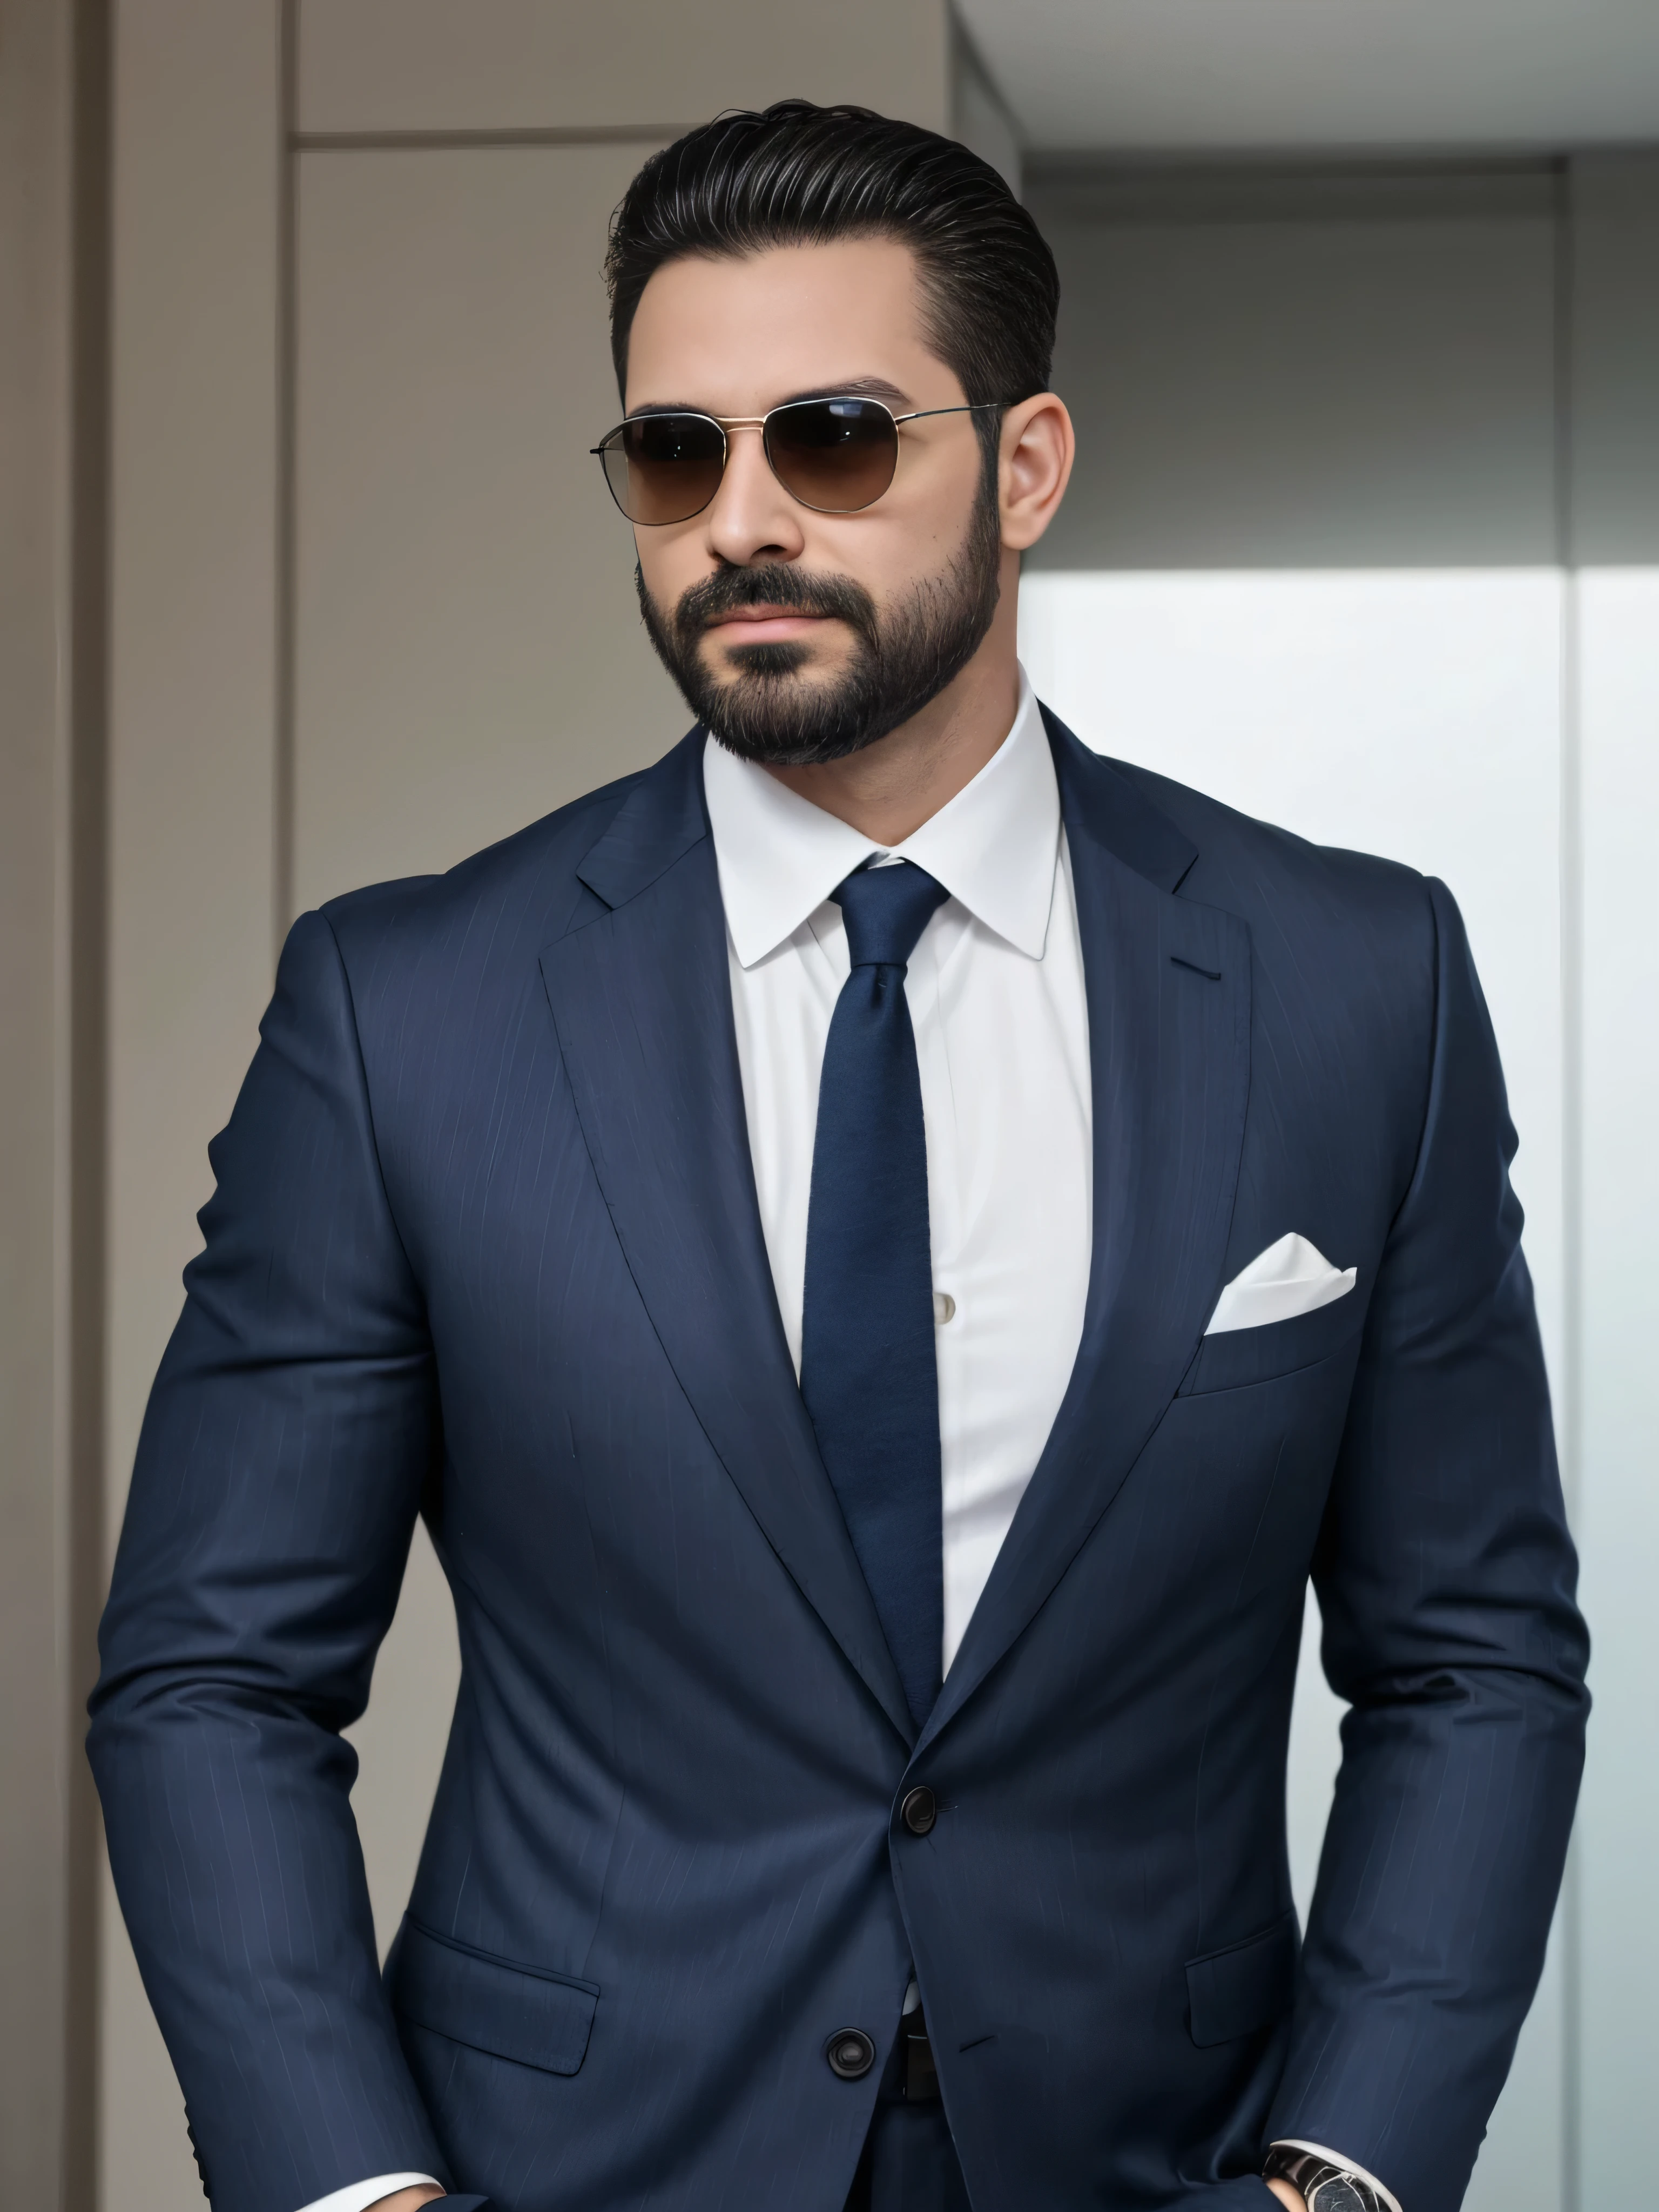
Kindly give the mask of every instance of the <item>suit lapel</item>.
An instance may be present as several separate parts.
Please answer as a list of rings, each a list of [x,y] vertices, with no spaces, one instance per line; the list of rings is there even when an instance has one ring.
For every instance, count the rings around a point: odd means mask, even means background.
[[[1250,950],[1248,928],[1238,918],[1175,896],[1196,848],[1119,770],[1085,750],[1047,711],[1076,890],[1089,1017],[1094,1133],[1094,1214],[1091,1271],[1078,1358],[1055,1423],[918,1747],[921,1749],[982,1681],[1038,1611],[1115,1495],[1171,1399],[1200,1340],[1219,1288],[1242,1146],[1249,1076]]]
[[[543,950],[541,968],[585,1139],[629,1267],[661,1344],[702,1425],[781,1560],[908,1742],[915,1734],[896,1670],[801,1401],[776,1304],[757,1201],[732,1019],[724,914],[702,790],[702,732],[696,732],[635,786],[577,872],[605,908]]]

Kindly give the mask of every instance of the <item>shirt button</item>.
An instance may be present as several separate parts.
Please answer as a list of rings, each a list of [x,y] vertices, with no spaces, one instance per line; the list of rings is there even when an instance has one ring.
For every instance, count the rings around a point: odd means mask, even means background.
[[[901,1819],[907,1828],[915,1835],[927,1835],[936,1823],[937,1806],[934,1794],[929,1786],[921,1785],[910,1790],[901,1803]]]
[[[957,1310],[956,1301],[951,1293],[935,1291],[933,1295],[934,1318],[937,1325],[945,1325],[953,1318]]]
[[[849,2081],[860,2079],[870,2070],[875,2061],[875,2045],[866,2033],[855,2028],[843,2028],[831,2036],[825,2046],[825,2057],[832,2071],[841,2079]]]

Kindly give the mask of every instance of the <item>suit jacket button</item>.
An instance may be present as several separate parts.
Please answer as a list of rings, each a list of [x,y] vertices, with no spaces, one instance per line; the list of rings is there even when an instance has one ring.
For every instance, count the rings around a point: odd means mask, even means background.
[[[901,1819],[911,1832],[919,1836],[927,1834],[935,1824],[937,1817],[937,1806],[934,1794],[929,1786],[921,1785],[910,1790],[903,1799],[901,1808]]]
[[[870,2037],[858,2028],[845,2028],[835,2033],[829,2039],[825,2048],[825,2056],[831,2070],[841,2079],[849,2081],[860,2079],[870,2070],[875,2061],[875,2047]]]

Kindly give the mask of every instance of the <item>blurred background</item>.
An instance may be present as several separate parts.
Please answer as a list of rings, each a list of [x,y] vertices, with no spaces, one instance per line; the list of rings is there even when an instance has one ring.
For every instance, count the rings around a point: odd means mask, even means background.
[[[0,21],[0,2179],[10,2201],[80,2212],[171,2212],[201,2202],[177,2090],[110,1893],[80,1744],[95,1621],[147,1387],[177,1310],[213,1133],[228,1115],[286,925],[306,905],[365,880],[437,868],[667,748],[686,720],[633,613],[630,545],[586,451],[617,417],[599,270],[608,214],[648,150],[721,108],[791,95],[857,100],[961,136],[1006,174],[1054,243],[1066,289],[1055,382],[1078,416],[1081,459],[1066,507],[1023,583],[1024,653],[1040,690],[1083,737],[1320,840],[1378,850],[1445,876],[1464,906],[1503,1046],[1522,1146],[1517,1164],[1595,1647],[1591,1763],[1547,1972],[1469,2196],[1481,2212],[1589,2212],[1658,2204],[1649,2112],[1659,2074],[1659,943],[1650,885],[1659,823],[1659,7],[1651,0],[11,0]],[[383,1942],[406,1894],[456,1686],[449,1603],[422,1535],[362,1725],[356,1805]],[[1289,1784],[1296,1886],[1305,1906],[1339,1751],[1311,1606]]]

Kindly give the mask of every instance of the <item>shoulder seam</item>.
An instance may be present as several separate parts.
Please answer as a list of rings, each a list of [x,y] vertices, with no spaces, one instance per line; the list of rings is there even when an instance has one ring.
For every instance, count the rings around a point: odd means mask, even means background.
[[[425,1291],[412,1261],[386,1185],[373,1100],[362,1047],[350,970],[330,916],[319,908],[310,910],[326,931],[337,967],[350,1020],[353,1043],[369,1143],[386,1218],[398,1246],[410,1280],[420,1296],[422,1310],[425,1306]]]

